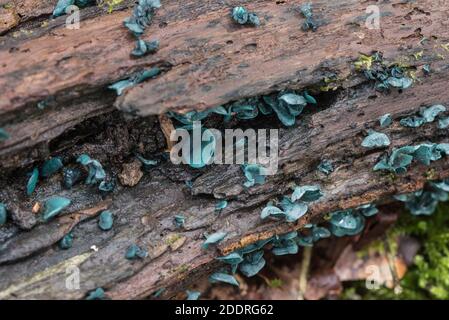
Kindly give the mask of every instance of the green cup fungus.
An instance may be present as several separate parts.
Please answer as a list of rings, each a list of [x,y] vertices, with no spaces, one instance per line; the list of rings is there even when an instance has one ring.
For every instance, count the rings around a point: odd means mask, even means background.
[[[129,246],[125,254],[125,258],[129,260],[142,259],[146,258],[148,256],[148,252],[137,245],[135,244],[133,244]]]
[[[10,138],[10,135],[2,128],[0,128],[0,142],[4,141]]]
[[[177,228],[182,228],[184,227],[186,218],[182,215],[175,215],[174,219],[174,223]]]
[[[159,48],[159,42],[158,40],[150,41],[146,41],[139,39],[136,41],[136,45],[131,54],[132,55],[136,57],[141,57],[148,54],[152,54],[157,52]]]
[[[424,107],[419,109],[419,115],[409,116],[411,117],[406,117],[400,120],[400,124],[405,127],[417,128],[425,124],[434,122],[438,118],[442,119],[441,114],[446,112],[447,110],[445,106],[437,104],[438,105],[433,105],[427,108]]]
[[[61,250],[66,250],[71,248],[73,244],[73,235],[74,234],[70,233],[66,235],[59,241],[59,248],[63,249]]]
[[[102,288],[98,288],[90,292],[86,298],[86,300],[103,300],[105,297],[105,293],[103,289]]]
[[[144,32],[147,26],[151,25],[155,12],[155,10],[161,7],[160,0],[139,0],[136,6],[134,7],[132,16],[125,19],[123,23],[124,23],[125,27],[137,37],[140,37]]]
[[[43,220],[47,221],[59,214],[59,213],[71,204],[71,200],[64,197],[57,196],[53,196],[45,201],[44,205]]]
[[[101,212],[98,224],[101,230],[106,231],[112,229],[113,223],[113,213],[108,210],[104,210],[106,211]]]
[[[406,172],[408,167],[415,159],[425,165],[429,165],[432,161],[436,161],[449,154],[449,144],[439,144],[425,143],[414,146],[406,146],[398,148],[394,148],[389,156],[384,156],[374,167],[374,171],[383,170],[389,171],[396,174],[402,174]]]
[[[125,90],[138,84],[148,79],[154,78],[155,77],[160,74],[161,70],[157,67],[150,68],[152,69],[137,72],[133,74],[129,77],[123,80],[121,80],[109,86],[108,88],[116,91],[117,95],[120,96]]]
[[[216,244],[220,242],[226,237],[227,233],[225,232],[217,232],[210,235],[208,235],[202,246],[203,249],[207,249],[211,244]]]
[[[83,166],[87,168],[88,172],[88,176],[86,179],[85,183],[88,185],[92,185],[104,180],[106,178],[106,174],[100,162],[94,159],[92,159],[86,154],[82,154],[82,155],[78,157],[77,162],[81,164]]]
[[[0,226],[4,225],[6,223],[7,217],[7,211],[6,206],[2,203],[0,203]]]
[[[73,5],[75,5],[80,8],[82,8],[86,7],[90,5],[94,5],[95,4],[95,0],[58,0],[53,12],[53,16],[56,17],[61,16],[66,14],[66,12],[67,8]]]
[[[248,10],[242,6],[238,6],[233,8],[231,14],[233,20],[237,23],[241,25],[249,25],[257,27],[260,25],[260,20],[257,14],[253,12],[248,12]]]
[[[26,189],[26,193],[29,197],[34,192],[38,182],[39,176],[39,172],[38,168],[34,168],[27,183]]]
[[[317,170],[325,174],[326,175],[330,175],[334,170],[332,163],[328,160],[325,159],[321,161],[317,168]]]
[[[187,297],[186,301],[187,300],[198,300],[201,295],[201,292],[197,291],[192,291],[188,290],[186,291]]]
[[[238,287],[239,286],[239,282],[236,280],[234,276],[221,272],[215,272],[217,273],[213,273],[209,278],[209,282],[212,283],[219,283],[219,282],[233,285]]]
[[[366,148],[372,149],[376,148],[380,148],[387,147],[391,144],[390,140],[386,134],[374,131],[375,130],[369,130],[368,132],[368,136],[363,140],[361,145]]]
[[[387,113],[379,118],[380,126],[383,128],[389,127],[392,123],[392,119],[391,114]]]
[[[318,28],[318,24],[315,20],[313,16],[312,7],[311,3],[308,3],[301,5],[299,9],[301,13],[306,19],[301,28],[305,31],[311,30],[315,32]]]
[[[60,170],[64,166],[60,157],[54,157],[50,159],[46,161],[45,161],[41,169],[40,174],[43,178],[47,178],[51,176]]]

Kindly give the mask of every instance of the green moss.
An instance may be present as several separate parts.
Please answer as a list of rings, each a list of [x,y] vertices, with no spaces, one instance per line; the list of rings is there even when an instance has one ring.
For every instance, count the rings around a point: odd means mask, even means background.
[[[116,8],[116,7],[122,3],[123,3],[124,0],[106,0],[105,3],[108,7],[108,13],[112,13]]]
[[[408,63],[399,62],[387,63],[380,52],[376,52],[370,56],[361,54],[354,64],[355,70],[358,72],[363,73],[366,79],[375,83],[376,90],[384,92],[388,92],[393,88],[400,90],[411,87],[416,77]]]
[[[174,234],[170,236],[165,240],[166,245],[170,246],[174,244],[177,241],[182,238],[182,236],[178,234]]]
[[[449,298],[449,203],[440,204],[434,215],[427,217],[418,217],[407,214],[403,214],[395,227],[388,232],[386,236],[386,242],[392,244],[388,249],[391,254],[397,251],[395,238],[399,235],[406,235],[411,236],[419,240],[422,246],[413,264],[405,276],[400,282],[401,292],[396,292],[392,289],[382,287],[378,290],[366,290],[364,281],[351,283],[345,290],[341,298],[354,299],[440,299],[445,300]],[[385,249],[384,242],[378,241],[365,250],[374,250],[380,252]],[[366,251],[358,253],[362,256]]]
[[[173,273],[177,273],[182,274],[187,273],[190,269],[189,265],[185,264],[183,264],[172,270]]]
[[[268,286],[271,288],[281,288],[284,284],[284,283],[281,279],[277,278],[272,279],[268,280]]]

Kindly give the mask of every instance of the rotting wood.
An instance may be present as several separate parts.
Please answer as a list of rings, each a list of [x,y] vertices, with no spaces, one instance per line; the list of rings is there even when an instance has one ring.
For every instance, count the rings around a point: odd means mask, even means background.
[[[164,297],[170,297],[183,287],[195,281],[195,275],[207,273],[217,264],[213,259],[217,253],[213,250],[203,251],[201,247],[203,233],[218,230],[226,230],[230,235],[219,248],[223,255],[260,239],[299,228],[309,219],[319,219],[320,214],[342,208],[352,207],[375,200],[382,202],[391,200],[390,195],[420,189],[427,180],[426,173],[432,168],[436,171],[433,180],[449,176],[449,162],[444,160],[433,163],[431,168],[415,164],[406,175],[400,176],[393,182],[389,175],[373,172],[372,167],[383,151],[367,152],[360,147],[363,130],[377,126],[377,116],[388,108],[395,120],[412,106],[416,109],[430,97],[411,93],[420,89],[433,93],[445,103],[449,103],[449,97],[435,85],[435,92],[424,84],[398,96],[380,96],[368,104],[362,97],[373,90],[370,86],[357,89],[352,94],[342,95],[342,100],[324,111],[304,116],[302,126],[281,130],[281,152],[291,152],[281,159],[282,171],[277,175],[269,178],[266,184],[247,190],[239,189],[243,179],[239,168],[215,166],[204,171],[195,181],[193,192],[197,192],[198,196],[192,196],[182,181],[174,182],[167,179],[178,169],[166,162],[150,171],[135,188],[118,188],[113,194],[110,209],[118,215],[117,221],[124,220],[116,225],[112,232],[104,233],[96,228],[96,220],[89,220],[75,227],[75,247],[63,254],[52,248],[34,254],[33,259],[14,262],[0,268],[1,277],[0,287],[5,290],[14,283],[25,281],[23,270],[33,273],[43,272],[50,261],[57,264],[70,257],[88,252],[94,243],[101,249],[92,255],[80,267],[81,272],[89,281],[83,284],[81,291],[56,290],[65,275],[45,278],[39,285],[44,286],[42,297],[53,298],[82,298],[85,293],[96,286],[103,286],[112,298],[144,298],[160,287],[167,287]],[[261,209],[270,198],[289,193],[289,186],[298,181],[302,184],[318,183],[322,186],[326,196],[310,207],[310,214],[296,224],[287,224],[280,222],[262,222],[259,217]],[[403,128],[395,124],[386,130],[396,145],[418,143],[430,139],[434,142],[446,141],[448,132],[436,128],[435,124],[430,124],[418,130]],[[125,248],[134,241],[147,248],[151,258],[144,261],[130,262],[124,258]],[[99,201],[95,192],[86,194],[86,187],[82,185],[69,192],[65,191],[61,194],[84,200],[79,205]],[[336,171],[328,177],[320,176],[315,169],[322,156],[331,157],[336,164]],[[213,195],[218,191],[217,196],[226,195],[230,204],[218,217],[215,212],[216,200],[202,196],[207,192]],[[174,233],[186,237],[185,243],[173,253],[167,243]],[[182,212],[187,218],[185,230],[177,230],[173,223],[173,216]],[[62,192],[56,184],[49,182],[39,187],[42,195]],[[14,293],[18,297],[36,297],[25,288]],[[351,127],[351,123],[340,119],[346,115],[361,125]],[[303,139],[314,134],[318,129],[320,134],[316,138]],[[325,149],[326,153],[322,154],[312,151]],[[361,110],[365,110],[365,115],[360,115]],[[335,141],[328,139],[333,134]]]
[[[263,185],[246,190],[242,187],[243,177],[239,166],[214,166],[200,171],[172,166],[168,161],[150,170],[135,188],[118,187],[109,198],[116,220],[113,230],[105,233],[98,229],[96,219],[87,219],[74,227],[74,247],[66,251],[58,250],[54,244],[62,235],[60,227],[52,229],[59,221],[34,226],[25,244],[20,240],[28,234],[11,224],[0,228],[0,256],[9,255],[0,266],[0,297],[7,299],[21,298],[82,299],[88,291],[102,286],[110,298],[145,298],[161,287],[167,288],[161,297],[170,298],[219,266],[214,258],[261,239],[300,228],[308,221],[318,219],[325,213],[374,201],[389,203],[393,194],[413,191],[422,187],[429,178],[428,172],[433,168],[431,180],[449,177],[449,163],[446,158],[427,167],[415,164],[408,173],[393,180],[390,175],[372,172],[372,168],[383,151],[366,151],[360,145],[366,129],[378,128],[378,117],[389,112],[396,123],[383,131],[392,139],[393,147],[428,141],[447,142],[447,131],[430,124],[416,130],[400,127],[396,121],[402,117],[417,112],[420,106],[436,103],[449,104],[447,61],[437,55],[448,55],[440,45],[448,42],[447,12],[430,1],[414,4],[394,1],[387,5],[391,13],[383,21],[382,32],[363,30],[364,5],[354,1],[317,2],[317,17],[325,22],[317,33],[305,33],[299,29],[301,18],[290,10],[290,1],[277,5],[272,1],[258,0],[247,5],[251,10],[265,12],[270,18],[261,29],[238,28],[232,25],[221,1],[187,1],[181,9],[178,1],[166,1],[145,37],[161,39],[162,47],[156,55],[137,60],[129,59],[133,41],[121,24],[128,11],[86,19],[84,28],[74,32],[59,28],[52,29],[50,34],[16,40],[5,38],[6,48],[0,48],[0,61],[6,65],[0,79],[0,123],[13,133],[13,139],[0,144],[1,165],[13,170],[61,152],[71,159],[86,150],[101,153],[99,146],[89,140],[70,141],[69,129],[85,124],[97,136],[109,130],[119,136],[124,132],[131,134],[132,128],[125,120],[113,118],[105,123],[117,126],[103,129],[88,124],[89,120],[112,114],[113,92],[104,91],[105,86],[141,68],[156,65],[164,67],[166,72],[159,77],[126,92],[116,105],[126,110],[131,104],[145,115],[161,113],[171,107],[181,110],[206,107],[286,88],[320,87],[325,76],[337,74],[339,79],[333,100],[324,110],[312,110],[300,118],[296,127],[281,129],[280,171]],[[408,57],[416,50],[424,50],[424,58],[418,61],[408,60],[413,65],[432,63],[432,75],[410,89],[388,95],[379,94],[353,71],[352,64],[360,52],[369,53],[374,50],[382,51],[390,59]],[[19,201],[31,211],[35,201],[56,193],[70,197],[76,202],[69,212],[95,207],[103,199],[99,193],[83,185],[76,186],[73,190],[62,190],[59,177],[42,182],[34,196],[27,200],[22,193],[25,172],[13,172],[2,178],[2,201]],[[293,183],[322,185],[326,196],[311,206],[308,216],[294,224],[260,220],[260,211],[269,199],[291,192],[289,188]],[[203,233],[225,229],[230,234],[217,250],[202,251]],[[148,248],[150,258],[143,261],[130,262],[123,257],[126,249],[132,242]],[[81,290],[67,290],[65,268],[74,264],[81,270]],[[317,173],[316,167],[323,157],[336,163],[336,171],[327,178]],[[179,230],[173,226],[173,215],[183,213],[187,218],[185,229]],[[55,98],[41,115],[35,104],[49,96]],[[222,198],[227,198],[230,204],[218,217],[214,205]],[[173,251],[169,245],[175,234],[186,238],[185,242]],[[419,45],[422,36],[438,36],[423,46]],[[149,139],[159,147],[157,133],[163,134],[155,129]],[[124,147],[123,159],[131,156],[133,147]],[[192,193],[185,186],[185,180],[194,178]],[[58,139],[64,139],[56,150],[48,147]],[[265,35],[268,30],[279,36],[278,42]],[[114,158],[109,169],[113,171],[120,167]],[[34,59],[37,52],[48,59],[41,61]],[[121,146],[116,140],[106,151]],[[149,126],[155,123],[155,118],[146,118]],[[270,54],[275,60],[265,59],[263,54]],[[89,249],[94,245],[100,249],[97,253]],[[225,41],[225,46],[218,46],[216,41]],[[103,152],[103,160],[113,156]]]
[[[352,0],[332,2],[324,1],[315,3],[317,16],[323,24],[316,33],[306,33],[300,30],[301,17],[292,9],[298,4],[293,2],[253,1],[248,5],[252,10],[266,12],[264,25],[257,29],[235,26],[229,17],[228,8],[218,1],[190,1],[181,3],[167,0],[157,14],[154,22],[144,35],[149,39],[160,39],[161,47],[157,54],[133,60],[129,54],[134,45],[134,39],[122,25],[121,21],[131,13],[127,10],[86,19],[79,30],[64,29],[61,16],[59,26],[47,30],[37,37],[21,39],[2,37],[0,55],[3,67],[0,76],[0,125],[10,131],[14,138],[0,145],[0,157],[2,161],[33,143],[37,146],[41,139],[37,138],[41,134],[32,128],[26,130],[28,118],[16,117],[20,114],[37,117],[48,115],[35,107],[39,102],[53,97],[58,107],[76,98],[87,99],[93,92],[104,91],[108,85],[144,68],[159,66],[165,71],[162,75],[130,90],[117,100],[116,106],[123,110],[134,111],[144,115],[161,113],[169,109],[182,110],[217,106],[222,103],[285,88],[297,88],[322,85],[325,78],[335,74],[339,79],[335,86],[346,87],[354,86],[362,80],[354,73],[352,63],[361,52],[369,53],[375,50],[382,51],[387,59],[410,58],[413,52],[424,50],[424,59],[407,61],[411,65],[421,65],[437,61],[449,55],[441,46],[449,41],[448,12],[431,0],[418,4],[395,1],[381,8],[389,13],[383,17],[381,30],[367,30],[363,24],[365,4]],[[39,131],[45,132],[47,140],[54,138],[67,128],[66,121],[49,112],[48,117],[56,117],[51,125],[43,123]],[[110,112],[114,92],[105,92],[106,98],[93,97],[97,102],[110,101],[104,106],[97,105],[98,112]],[[74,117],[85,120],[85,114],[74,111]],[[433,40],[420,45],[422,36]],[[28,142],[17,145],[17,137]],[[37,54],[49,59],[35,59]],[[444,67],[448,60],[441,60],[440,64]]]

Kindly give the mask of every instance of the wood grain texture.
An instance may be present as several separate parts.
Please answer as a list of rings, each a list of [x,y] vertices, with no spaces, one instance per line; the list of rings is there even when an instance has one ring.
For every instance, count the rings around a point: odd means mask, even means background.
[[[259,29],[236,26],[229,17],[229,9],[239,1],[189,1],[181,3],[167,0],[156,16],[155,21],[143,38],[161,40],[161,47],[157,54],[134,60],[129,55],[135,41],[122,25],[122,20],[130,14],[130,10],[118,11],[112,14],[86,15],[79,30],[64,29],[65,17],[59,17],[47,27],[34,27],[31,34],[16,39],[9,36],[0,37],[0,72],[0,125],[12,134],[13,138],[0,144],[0,157],[4,167],[10,167],[8,160],[16,152],[55,138],[67,128],[67,122],[53,112],[42,112],[35,107],[38,103],[50,98],[56,101],[55,107],[72,113],[73,125],[86,119],[86,113],[77,111],[78,105],[99,91],[105,94],[104,98],[93,97],[93,101],[108,101],[102,106],[98,105],[92,116],[110,111],[114,94],[106,89],[108,85],[137,71],[154,66],[163,67],[163,74],[130,90],[116,101],[116,108],[144,115],[159,114],[169,109],[183,110],[210,107],[242,98],[283,89],[321,86],[325,78],[335,74],[339,79],[335,86],[348,87],[361,83],[351,64],[361,52],[381,51],[391,61],[408,57],[420,50],[424,50],[424,59],[407,63],[418,66],[449,57],[449,52],[442,47],[449,41],[447,23],[448,13],[432,1],[425,1],[418,4],[396,1],[380,6],[383,13],[380,30],[369,30],[364,25],[366,3],[356,1],[316,2],[316,15],[321,25],[318,33],[300,31],[301,17],[294,9],[301,3],[290,1],[253,1],[247,6],[260,14],[264,23]],[[34,127],[28,128],[30,118],[56,118],[49,124],[42,123],[37,133]],[[422,37],[435,40],[423,46],[419,44]],[[17,159],[19,164],[28,163],[36,157]]]
[[[392,126],[382,130],[392,139],[392,147],[425,142],[448,142],[448,129],[438,129],[435,122],[414,130],[399,126],[398,119],[417,112],[420,107],[437,103],[449,105],[449,53],[444,46],[449,40],[447,3],[394,1],[380,4],[384,12],[380,31],[364,28],[365,7],[375,1],[316,1],[315,12],[321,25],[316,33],[300,31],[301,16],[291,8],[302,3],[294,1],[176,1],[167,0],[145,35],[147,39],[160,38],[161,48],[157,54],[140,59],[130,59],[133,39],[120,24],[130,10],[87,17],[80,30],[65,30],[60,20],[50,29],[39,30],[33,35],[14,39],[8,32],[0,41],[0,126],[12,133],[12,138],[0,144],[0,156],[3,175],[0,180],[0,200],[6,204],[19,202],[22,210],[30,211],[34,204],[55,194],[71,198],[73,202],[66,215],[46,225],[38,222],[31,231],[24,231],[12,222],[0,228],[0,298],[82,299],[88,291],[102,286],[112,299],[146,298],[159,288],[167,288],[161,297],[172,298],[200,278],[215,270],[219,265],[214,258],[273,235],[300,229],[307,222],[321,220],[323,215],[334,210],[354,207],[368,202],[389,203],[392,195],[421,189],[428,180],[449,177],[449,162],[446,157],[428,167],[414,163],[405,175],[392,179],[390,175],[371,170],[386,150],[365,150],[360,144],[368,129],[379,130],[378,117],[389,112],[395,121]],[[335,74],[338,78],[333,93],[318,95],[319,107],[309,107],[293,127],[280,129],[280,166],[277,174],[268,178],[266,184],[248,189],[243,188],[244,177],[239,166],[212,166],[202,170],[194,170],[165,161],[148,171],[136,187],[128,188],[119,185],[113,193],[105,196],[81,184],[68,191],[61,187],[61,175],[42,181],[32,198],[25,198],[26,168],[48,157],[62,154],[71,165],[79,154],[88,152],[105,164],[108,172],[117,173],[139,148],[152,155],[166,150],[165,138],[154,115],[173,109],[181,111],[211,107],[243,98],[289,88],[315,90],[324,85],[323,79]],[[368,53],[381,50],[389,61],[402,61],[417,69],[418,81],[407,91],[378,94],[352,67],[360,52]],[[326,196],[311,205],[308,214],[295,224],[260,220],[260,211],[270,199],[289,194],[294,183],[301,185],[321,184]],[[107,85],[136,71],[153,66],[164,67],[162,75],[127,91],[115,104],[120,110],[133,111],[149,117],[131,123],[113,111],[114,93],[104,89]],[[245,3],[262,17],[263,25],[256,29],[237,26],[229,19],[229,8],[238,3]],[[102,232],[94,215],[75,221],[69,219],[78,212],[98,207],[105,200],[115,217],[114,229]],[[228,231],[227,239],[215,250],[201,250],[204,232]],[[129,262],[124,257],[126,247],[135,242],[149,251],[148,259]],[[69,265],[80,269],[80,290],[67,290],[65,283]],[[70,229],[74,235],[74,246],[69,250],[60,250],[55,243]],[[336,170],[327,177],[317,172],[316,167],[323,158],[333,160]],[[257,126],[266,123],[280,127],[276,119],[261,117],[246,124]],[[176,229],[172,218],[181,213],[187,217],[185,229]],[[228,207],[218,216],[215,211],[215,204],[224,197],[229,201]],[[420,67],[428,62],[432,67],[431,75],[424,78]],[[39,111],[35,104],[49,98],[48,108]],[[84,136],[76,140],[74,133],[81,125]],[[412,54],[423,50],[423,59],[414,59]],[[192,191],[184,185],[188,179],[194,180]],[[173,239],[180,239],[180,247],[172,247]],[[423,35],[431,40],[420,44]]]
[[[366,98],[373,90],[369,85],[343,93],[331,107],[323,111],[302,117],[300,126],[281,130],[281,169],[278,174],[269,178],[266,184],[246,190],[242,187],[244,179],[239,166],[215,166],[199,173],[191,193],[182,181],[173,180],[178,168],[166,162],[149,172],[135,188],[119,187],[110,197],[112,202],[109,208],[116,216],[116,223],[112,231],[105,233],[98,229],[96,220],[88,220],[74,228],[75,244],[70,251],[61,251],[51,245],[46,249],[34,252],[28,259],[11,260],[0,266],[0,294],[6,298],[82,298],[87,291],[99,286],[104,287],[110,297],[119,299],[143,298],[162,287],[167,288],[163,297],[173,297],[199,277],[213,271],[218,265],[213,258],[218,254],[225,254],[263,238],[301,228],[307,221],[319,219],[324,213],[339,209],[354,207],[367,202],[389,203],[392,195],[422,188],[429,177],[427,173],[434,169],[432,179],[449,177],[449,161],[445,159],[433,163],[430,167],[414,164],[409,172],[393,181],[390,175],[372,171],[373,166],[385,151],[367,151],[359,146],[367,128],[378,129],[377,117],[388,108],[396,123],[384,131],[389,135],[395,146],[412,144],[426,141],[447,142],[447,130],[437,129],[435,122],[416,130],[400,127],[397,123],[398,119],[434,99],[446,104],[449,100],[446,91],[439,91],[447,80],[447,75],[440,78],[431,86],[424,84],[403,93],[390,96],[379,95],[375,100]],[[293,183],[302,184],[321,184],[326,196],[311,205],[308,214],[296,224],[260,220],[260,212],[269,200],[291,192],[290,187]],[[34,201],[53,194],[77,198],[75,210],[95,205],[101,198],[83,185],[71,191],[64,191],[56,180],[41,184],[36,197],[24,201],[26,206],[31,207]],[[78,265],[84,280],[79,291],[61,290],[66,274],[60,270],[56,273],[46,273],[47,268],[54,268],[64,262],[86,254],[90,256]],[[201,249],[203,232],[228,231],[228,236],[218,251]],[[138,243],[149,251],[150,257],[143,261],[131,262],[123,258],[126,248],[133,243]],[[332,160],[337,168],[328,178],[318,173],[315,168],[323,156]],[[8,251],[24,250],[20,231],[8,239]],[[176,229],[173,223],[174,214],[181,213],[187,217],[185,230]],[[224,196],[230,203],[219,217],[215,211],[215,204]],[[171,240],[185,238],[183,245],[175,250],[170,249]],[[33,281],[33,286],[14,287],[18,283],[29,283],[31,277],[39,277],[39,281]],[[91,252],[91,245],[98,246],[99,252]],[[421,91],[428,92],[430,96],[420,95]],[[41,273],[48,275],[40,278]]]

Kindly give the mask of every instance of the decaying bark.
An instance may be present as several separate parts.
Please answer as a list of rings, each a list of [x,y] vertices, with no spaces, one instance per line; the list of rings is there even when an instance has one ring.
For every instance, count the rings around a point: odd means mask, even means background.
[[[315,1],[314,10],[320,26],[317,32],[304,32],[300,27],[303,19],[294,8],[301,3],[296,1],[165,1],[144,38],[161,40],[161,49],[155,54],[139,59],[130,58],[134,40],[120,22],[130,14],[129,1],[110,15],[95,7],[83,9],[81,29],[64,29],[65,16],[40,24],[48,18],[56,1],[43,1],[36,12],[30,9],[37,1],[25,0],[13,10],[24,12],[0,31],[3,35],[0,39],[0,123],[12,136],[0,144],[0,201],[17,206],[13,209],[30,213],[34,205],[55,194],[73,199],[68,213],[47,224],[28,217],[27,232],[11,222],[0,228],[0,299],[26,298],[79,299],[95,287],[103,287],[110,298],[144,298],[164,287],[163,298],[175,297],[198,278],[213,271],[219,264],[213,258],[273,235],[299,229],[308,221],[320,221],[324,213],[372,202],[389,203],[392,195],[421,189],[426,181],[449,177],[449,161],[444,159],[427,166],[416,164],[404,175],[395,177],[371,170],[385,150],[367,150],[360,145],[368,129],[379,129],[378,117],[389,112],[395,121],[393,125],[382,130],[392,141],[390,148],[429,141],[436,143],[447,142],[448,129],[438,129],[435,123],[415,129],[400,127],[398,119],[416,113],[420,107],[438,103],[449,105],[448,4],[424,0],[417,3],[398,1],[379,4],[383,13],[380,31],[365,28],[366,6],[376,1]],[[318,104],[299,117],[296,126],[284,129],[274,117],[262,117],[244,122],[243,126],[280,128],[279,171],[263,184],[246,190],[240,166],[213,166],[200,170],[174,165],[165,159],[166,141],[157,116],[168,110],[182,111],[208,108],[245,98],[287,89],[307,89],[316,94]],[[50,156],[61,155],[66,163],[73,165],[77,156],[84,152],[99,160],[111,175],[120,174],[123,164],[132,161],[135,151],[159,160],[159,165],[147,170],[135,188],[118,185],[113,194],[105,195],[82,184],[68,190],[62,189],[60,175],[41,181],[34,196],[25,198],[26,171]],[[360,54],[381,51],[386,60],[399,62],[415,68],[419,80],[408,90],[381,95],[354,68],[353,63]],[[269,200],[290,193],[290,186],[295,185],[320,184],[326,196],[311,205],[308,214],[295,224],[260,220],[260,212]],[[161,75],[128,90],[119,98],[105,87],[137,71],[155,66],[164,70]],[[240,27],[231,21],[228,10],[237,4],[245,4],[263,19],[260,28]],[[105,206],[115,214],[115,222],[112,231],[101,232],[94,217]],[[202,250],[203,234],[219,230],[228,232],[226,239],[216,249]],[[126,248],[135,242],[149,251],[149,258],[131,262],[124,258]],[[76,265],[80,271],[80,290],[66,289],[66,269]],[[327,177],[315,169],[323,158],[332,160],[336,170]],[[75,236],[71,250],[60,250],[55,243],[71,230]],[[172,217],[181,213],[187,218],[184,229],[176,229]],[[218,215],[214,208],[219,199],[228,199],[229,205]],[[425,77],[421,69],[424,64],[431,64],[432,73]],[[147,117],[129,120],[125,113]],[[45,101],[44,111],[36,107],[40,101]],[[193,180],[192,190],[184,184],[187,180]],[[319,93],[326,85],[330,92]],[[422,59],[412,55],[422,51]]]

